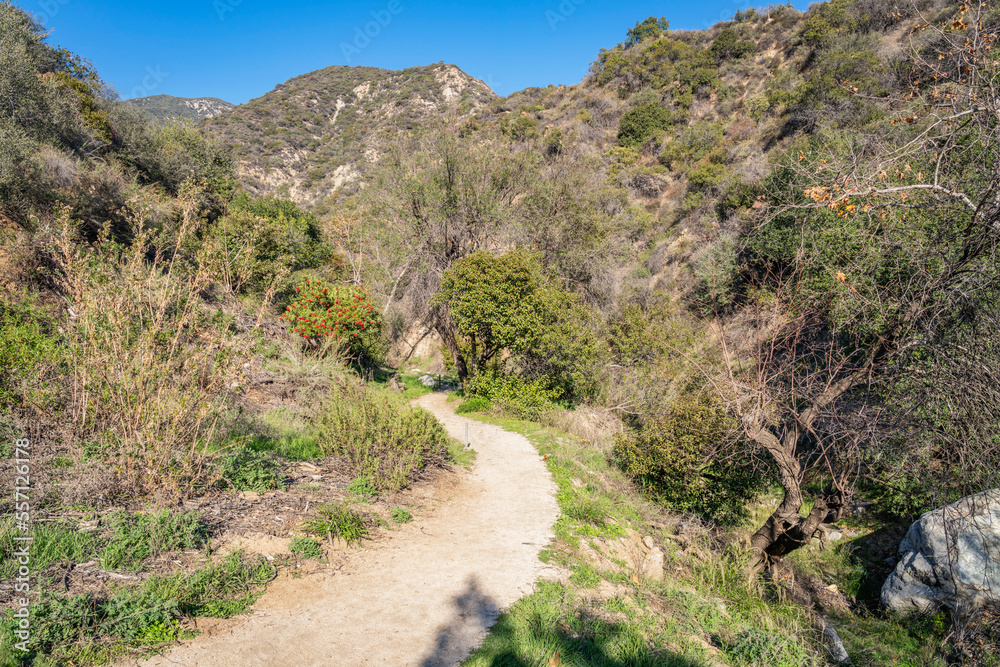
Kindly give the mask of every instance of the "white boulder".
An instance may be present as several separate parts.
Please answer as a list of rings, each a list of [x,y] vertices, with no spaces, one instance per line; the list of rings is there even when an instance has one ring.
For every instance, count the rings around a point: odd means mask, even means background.
[[[925,514],[911,526],[899,548],[901,558],[883,586],[880,599],[886,607],[904,613],[931,613],[943,607],[962,614],[990,605],[1000,604],[1000,488],[970,496]]]

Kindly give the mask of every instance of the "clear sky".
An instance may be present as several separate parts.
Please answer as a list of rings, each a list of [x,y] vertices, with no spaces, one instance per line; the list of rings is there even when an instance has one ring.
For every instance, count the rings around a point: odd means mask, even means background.
[[[488,83],[501,96],[531,86],[578,83],[601,47],[608,48],[623,40],[627,29],[648,16],[666,16],[674,29],[699,29],[731,17],[736,10],[755,4],[744,0],[717,0],[660,2],[601,0],[515,0],[500,4],[419,0],[358,0],[351,2],[236,0],[15,0],[16,4],[39,17],[51,32],[49,41],[92,60],[104,79],[118,90],[122,98],[159,94],[189,97],[213,96],[238,104],[262,95],[291,77],[331,65],[366,65],[396,69],[445,61]],[[803,10],[807,3],[797,0],[794,5]]]

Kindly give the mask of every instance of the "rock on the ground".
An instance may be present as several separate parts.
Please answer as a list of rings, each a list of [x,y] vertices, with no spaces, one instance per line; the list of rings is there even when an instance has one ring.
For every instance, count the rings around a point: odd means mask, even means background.
[[[942,607],[957,611],[961,614],[989,605],[1000,604],[1000,488],[967,497],[925,514],[911,526],[899,548],[900,560],[882,588],[881,600],[886,607],[904,613],[930,613]]]
[[[658,547],[654,547],[645,557],[642,568],[642,574],[648,579],[652,581],[664,581],[664,554]]]
[[[418,379],[420,383],[427,387],[431,388],[435,387],[437,383],[437,379],[435,377],[425,374]]]

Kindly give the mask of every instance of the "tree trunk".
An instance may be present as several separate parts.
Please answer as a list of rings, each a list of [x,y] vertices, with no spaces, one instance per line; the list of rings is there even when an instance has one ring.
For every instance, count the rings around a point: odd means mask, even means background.
[[[465,383],[468,377],[468,367],[457,341],[457,330],[446,309],[442,306],[437,306],[434,311],[434,327],[441,337],[453,360],[460,383],[464,391]]]
[[[796,423],[785,428],[785,437],[781,441],[773,432],[758,426],[748,429],[748,434],[770,454],[778,469],[781,484],[785,492],[781,503],[761,527],[751,536],[751,558],[748,566],[750,575],[758,575],[778,559],[807,544],[821,523],[836,521],[841,517],[846,501],[842,492],[834,487],[828,488],[823,497],[817,499],[812,511],[805,518],[799,514],[804,501],[801,488],[803,474],[795,453],[802,428]]]

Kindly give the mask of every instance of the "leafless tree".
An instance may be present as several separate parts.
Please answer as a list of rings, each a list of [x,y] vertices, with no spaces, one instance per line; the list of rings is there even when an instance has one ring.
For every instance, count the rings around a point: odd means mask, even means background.
[[[870,452],[906,424],[922,423],[939,454],[960,461],[971,471],[969,456],[996,456],[995,439],[976,436],[1000,423],[997,388],[1000,337],[994,324],[1000,283],[1000,102],[995,28],[986,24],[986,4],[963,5],[943,23],[933,23],[917,15],[913,45],[914,73],[910,91],[883,102],[897,131],[818,154],[793,156],[788,167],[794,192],[783,200],[774,197],[761,226],[773,225],[779,216],[799,234],[800,248],[788,266],[768,266],[757,273],[762,295],[736,317],[718,320],[726,370],[716,387],[740,420],[747,437],[770,455],[785,493],[782,502],[751,538],[751,571],[760,572],[773,560],[808,542],[820,523],[838,519],[850,508],[855,483]],[[809,471],[827,484],[805,516],[801,514]],[[830,248],[831,217],[842,226],[844,252],[824,254],[815,250],[824,243]],[[826,275],[829,294],[817,294],[817,276]],[[925,401],[914,406],[914,395]]]

